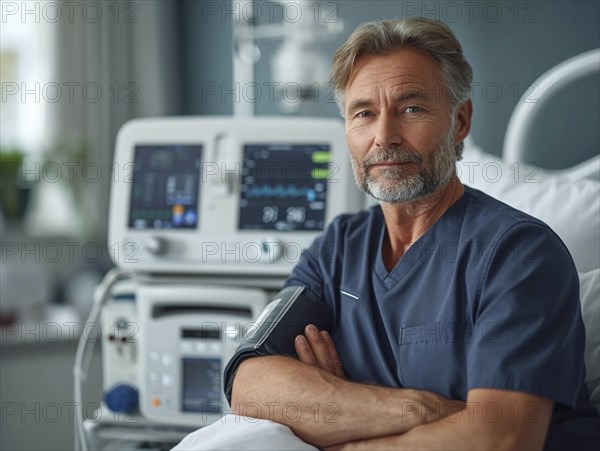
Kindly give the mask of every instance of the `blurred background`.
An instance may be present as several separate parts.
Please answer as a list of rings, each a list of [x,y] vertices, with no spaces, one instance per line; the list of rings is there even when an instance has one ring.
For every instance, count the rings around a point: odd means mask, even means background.
[[[474,71],[474,119],[471,137],[487,152],[500,155],[508,119],[522,96],[535,102],[535,87],[530,84],[547,69],[572,56],[600,46],[600,1],[281,1],[240,2],[187,0],[99,1],[1,1],[0,78],[1,82],[0,127],[1,184],[0,347],[1,449],[72,449],[72,367],[78,332],[90,309],[93,289],[112,265],[110,253],[116,243],[107,243],[108,206],[111,178],[116,176],[112,161],[116,132],[127,120],[140,117],[178,115],[224,115],[241,114],[340,117],[326,76],[334,51],[361,22],[373,19],[419,16],[444,20],[455,32]],[[547,164],[550,169],[567,167],[597,153],[600,121],[598,80],[590,77],[553,100],[558,107],[546,109],[532,135],[532,146],[543,151],[551,145],[561,150]],[[98,371],[92,374],[91,385],[100,385]],[[576,127],[596,132],[574,134]]]

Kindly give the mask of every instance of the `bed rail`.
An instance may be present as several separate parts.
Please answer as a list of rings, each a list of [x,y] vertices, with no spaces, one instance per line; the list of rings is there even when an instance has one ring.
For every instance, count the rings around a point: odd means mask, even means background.
[[[525,101],[530,92],[524,93],[514,110],[509,121],[505,136],[503,148],[503,159],[514,162],[521,161],[526,161],[527,155],[526,137],[534,121],[551,97],[565,86],[587,76],[600,71],[600,48],[588,51],[568,59],[547,71],[533,83],[538,89],[538,97],[536,102]],[[598,160],[598,156],[593,158],[584,164]],[[593,163],[587,166],[594,166]]]

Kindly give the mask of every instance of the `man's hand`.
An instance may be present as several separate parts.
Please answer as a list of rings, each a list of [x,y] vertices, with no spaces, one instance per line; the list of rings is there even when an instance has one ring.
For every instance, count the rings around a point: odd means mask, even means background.
[[[320,331],[313,325],[311,324],[305,327],[305,335],[298,335],[294,342],[296,352],[303,363],[311,365],[326,371],[345,380],[345,375],[342,363],[338,355],[331,337],[327,331]]]

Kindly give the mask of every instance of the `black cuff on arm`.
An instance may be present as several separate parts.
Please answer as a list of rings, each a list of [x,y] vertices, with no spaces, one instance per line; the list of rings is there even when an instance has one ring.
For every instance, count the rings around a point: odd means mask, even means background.
[[[225,394],[230,405],[231,401],[233,382],[237,368],[244,359],[251,357],[273,355],[283,355],[297,358],[294,345],[295,337],[304,333],[305,327],[309,324],[313,324],[320,330],[331,332],[332,322],[332,316],[326,304],[304,287],[294,286],[289,286],[280,291],[276,297],[264,310],[256,321],[245,334],[235,353],[226,366],[224,373],[224,386]]]

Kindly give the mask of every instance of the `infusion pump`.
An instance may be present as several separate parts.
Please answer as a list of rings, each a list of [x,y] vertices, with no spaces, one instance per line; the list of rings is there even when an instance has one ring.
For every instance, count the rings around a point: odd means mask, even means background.
[[[300,254],[337,214],[360,210],[364,198],[355,185],[346,149],[343,123],[334,119],[198,117],[178,117],[132,120],[122,127],[117,138],[110,206],[109,243],[116,266],[130,272],[286,276],[298,260]]]
[[[128,413],[138,411],[147,420],[155,423],[182,426],[202,427],[219,419],[229,409],[224,394],[222,377],[225,366],[246,333],[267,303],[267,293],[261,289],[233,288],[197,284],[137,283],[131,279],[116,285],[102,312],[103,344],[103,379],[105,404],[111,411]]]

